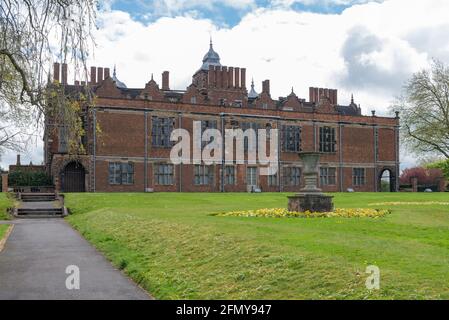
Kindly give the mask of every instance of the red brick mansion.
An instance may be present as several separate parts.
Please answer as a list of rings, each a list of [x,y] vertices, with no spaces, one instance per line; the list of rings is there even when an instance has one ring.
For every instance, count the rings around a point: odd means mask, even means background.
[[[322,153],[319,174],[320,187],[327,192],[345,191],[350,188],[356,191],[379,191],[381,175],[387,170],[390,174],[390,186],[393,192],[397,190],[399,171],[399,118],[389,118],[372,115],[364,116],[353,100],[346,106],[338,104],[337,90],[310,87],[308,100],[298,97],[293,91],[287,96],[276,99],[271,96],[269,79],[262,82],[262,93],[255,92],[253,82],[248,87],[246,68],[221,66],[219,55],[215,52],[211,43],[200,67],[193,75],[192,82],[185,90],[170,90],[169,71],[163,72],[161,86],[153,78],[142,88],[129,88],[117,78],[115,69],[111,77],[109,68],[91,67],[89,86],[83,82],[67,83],[67,64],[54,63],[54,81],[58,81],[67,92],[82,92],[90,89],[96,98],[94,106],[84,106],[81,116],[85,133],[83,140],[85,154],[69,156],[64,130],[54,131],[48,127],[44,136],[46,168],[53,177],[57,189],[66,192],[166,192],[245,192],[255,188],[265,192],[298,191],[303,183],[302,166],[298,156],[299,151],[317,151]],[[208,166],[203,164],[172,164],[169,157],[173,143],[169,140],[172,129],[181,128],[192,131],[194,121],[201,121],[201,127],[218,129],[222,132],[229,128],[279,129],[278,172],[272,176],[260,175],[259,165],[220,163]],[[101,135],[93,128],[101,128]]]

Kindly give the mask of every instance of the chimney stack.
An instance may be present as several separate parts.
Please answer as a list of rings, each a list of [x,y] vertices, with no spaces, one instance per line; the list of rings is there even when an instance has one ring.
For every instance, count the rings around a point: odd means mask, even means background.
[[[228,87],[228,69],[225,65],[224,67],[223,65],[221,73],[223,84],[223,88],[227,89]]]
[[[90,77],[91,81],[91,84],[94,85],[97,83],[96,78],[96,67],[92,66],[94,67],[91,67]]]
[[[222,74],[221,71],[221,67],[219,66],[215,66],[215,71],[216,83],[216,87],[218,88],[222,88],[223,84]]]
[[[64,63],[62,64],[61,81],[62,84],[67,84],[67,65],[68,64]]]
[[[104,68],[104,79],[106,79],[110,77],[110,68]]]
[[[162,74],[162,90],[170,90],[169,85],[169,71],[164,71]]]
[[[17,154],[17,159],[16,164],[17,166],[21,166],[21,158],[20,154]]]
[[[53,65],[53,77],[54,81],[60,82],[60,64],[56,62]]]
[[[234,80],[235,78],[234,84],[235,88],[240,88],[240,68],[238,67],[237,66],[234,70],[235,74],[234,72]]]
[[[216,83],[215,73],[214,68],[214,66],[210,65],[209,64],[208,79],[208,85],[211,87],[215,87]]]
[[[103,67],[98,67],[97,70],[97,83],[101,83],[103,80]]]
[[[74,84],[76,85],[74,86],[79,86],[80,84],[79,80],[75,80]]]
[[[229,88],[234,88],[234,67],[229,67],[228,72],[228,82]]]
[[[266,94],[270,95],[270,80],[264,80],[262,83],[262,92],[264,93],[268,93]]]
[[[244,89],[246,88],[246,68],[242,68],[240,69],[241,73],[241,88]]]

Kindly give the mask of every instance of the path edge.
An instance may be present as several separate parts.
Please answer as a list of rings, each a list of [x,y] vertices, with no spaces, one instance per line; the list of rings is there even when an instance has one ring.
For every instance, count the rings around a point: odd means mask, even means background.
[[[14,228],[14,224],[10,224],[7,231],[6,232],[3,238],[3,239],[0,240],[0,254],[4,248],[5,245]]]

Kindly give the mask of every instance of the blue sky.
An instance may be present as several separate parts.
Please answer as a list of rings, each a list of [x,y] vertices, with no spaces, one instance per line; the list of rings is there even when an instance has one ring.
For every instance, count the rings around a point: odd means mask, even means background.
[[[128,0],[112,0],[107,4],[111,10],[117,10],[128,12],[132,18],[143,23],[152,23],[160,17],[186,15],[193,15],[197,18],[209,19],[219,26],[223,26],[232,27],[238,24],[242,18],[248,13],[258,8],[273,9],[287,9],[299,12],[310,12],[326,14],[339,14],[345,9],[350,7],[355,3],[359,3],[368,2],[368,0],[253,0],[203,1],[181,0],[140,0],[136,1]]]

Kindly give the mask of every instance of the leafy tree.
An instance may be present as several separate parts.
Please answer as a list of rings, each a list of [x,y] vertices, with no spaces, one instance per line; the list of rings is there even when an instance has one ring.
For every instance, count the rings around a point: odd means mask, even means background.
[[[400,183],[403,185],[407,185],[411,183],[411,178],[415,177],[418,178],[418,184],[423,185],[436,185],[443,176],[442,170],[436,168],[428,169],[421,167],[416,167],[414,168],[408,168],[403,171],[400,177]]]
[[[440,169],[447,180],[449,180],[449,160],[441,160],[437,161],[430,163],[429,163],[425,166],[430,169]]]
[[[96,0],[1,0],[0,12],[0,153],[6,149],[19,150],[24,149],[32,136],[42,127],[44,116],[51,114],[55,123],[65,123],[70,127],[76,127],[78,119],[75,112],[71,111],[74,103],[67,99],[64,90],[57,84],[49,85],[50,79],[51,61],[57,60],[70,63],[75,68],[75,76],[86,79],[87,71],[86,62],[90,49],[93,45],[92,34],[97,6]],[[50,98],[58,103],[48,103]]]
[[[449,67],[438,61],[434,60],[430,70],[425,70],[415,73],[405,86],[403,96],[399,99],[399,103],[393,108],[401,113],[401,120],[402,136],[406,146],[413,152],[420,155],[427,153],[441,155],[449,160]]]

